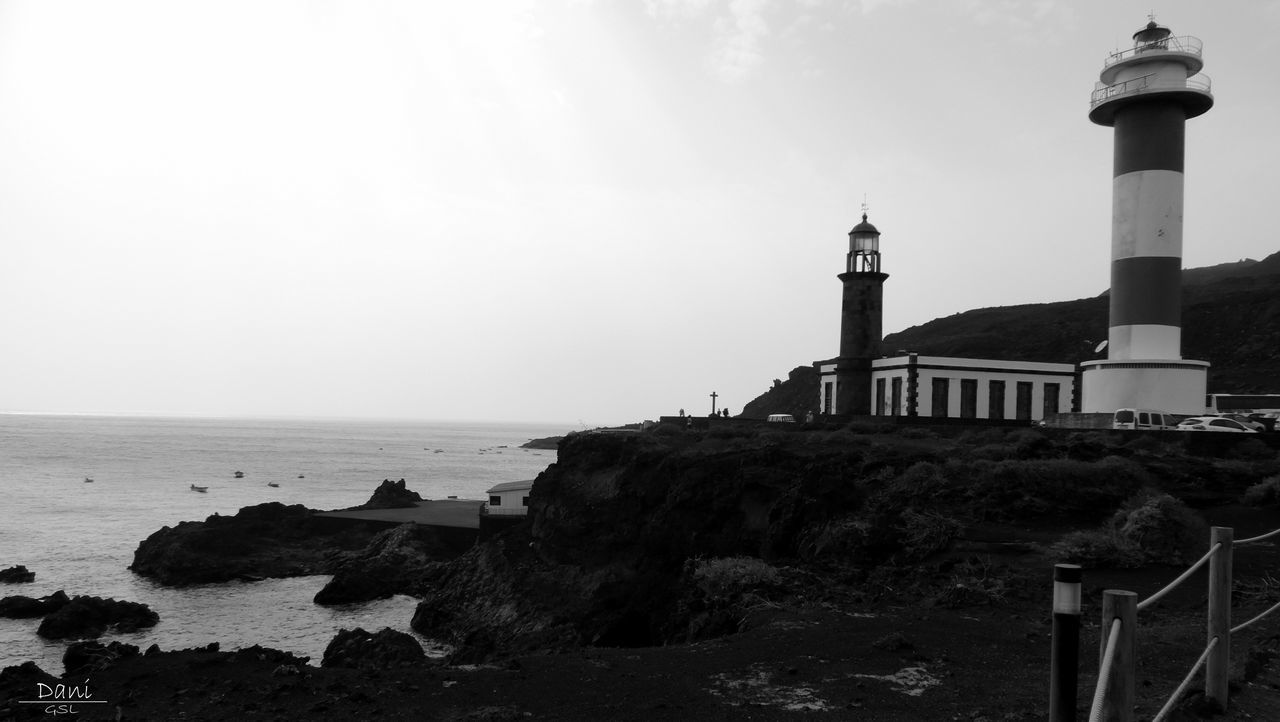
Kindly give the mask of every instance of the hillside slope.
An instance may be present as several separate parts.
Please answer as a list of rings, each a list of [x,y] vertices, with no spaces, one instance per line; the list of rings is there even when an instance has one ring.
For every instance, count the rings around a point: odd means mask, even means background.
[[[1183,357],[1211,362],[1209,389],[1215,393],[1280,392],[1280,252],[1259,261],[1248,260],[1183,271]],[[1108,334],[1108,293],[1099,296],[1063,302],[977,309],[938,319],[885,336],[883,347],[886,356],[911,352],[928,355],[1068,363],[1104,358],[1106,353],[1093,351]],[[787,380],[745,406],[742,417],[762,418],[769,413],[793,413],[799,418],[810,410],[817,412],[818,382],[817,372],[795,369]]]

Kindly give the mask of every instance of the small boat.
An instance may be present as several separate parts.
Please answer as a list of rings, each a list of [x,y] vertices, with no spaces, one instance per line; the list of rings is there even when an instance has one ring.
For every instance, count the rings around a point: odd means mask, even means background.
[[[190,490],[203,493],[207,492],[208,488],[207,486],[198,486],[194,484],[190,484]]]
[[[298,474],[297,477],[297,478],[301,479],[306,477],[302,474]]]
[[[234,478],[235,478],[239,479],[244,478],[244,473],[241,471],[235,471],[234,474]]]
[[[279,484],[275,482],[269,482],[268,481],[267,486],[272,487],[279,487]]]
[[[86,483],[93,483],[94,481],[95,480],[91,477],[86,476],[84,479],[85,484]]]

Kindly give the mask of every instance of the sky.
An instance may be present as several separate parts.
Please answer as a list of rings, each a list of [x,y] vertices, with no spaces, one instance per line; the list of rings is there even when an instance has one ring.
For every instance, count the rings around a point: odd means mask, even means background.
[[[1201,39],[1217,105],[1187,128],[1184,267],[1261,258],[1280,250],[1272,212],[1280,182],[1280,0],[1201,2],[950,0],[602,0],[435,2],[348,0],[0,0],[0,412],[536,421],[598,426],[711,410],[711,392],[733,414],[796,366],[836,356],[846,236],[866,205],[882,236],[886,334],[974,308],[1060,301],[1098,295],[1108,286],[1112,131],[1087,121],[1089,95],[1108,53],[1125,48],[1153,10],[1158,23]]]

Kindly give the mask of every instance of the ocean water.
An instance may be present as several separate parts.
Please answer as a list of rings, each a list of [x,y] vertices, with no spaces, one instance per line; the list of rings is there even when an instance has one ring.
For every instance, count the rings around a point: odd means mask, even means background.
[[[145,648],[154,642],[168,650],[219,642],[224,651],[259,644],[311,657],[317,665],[336,630],[360,626],[371,631],[387,626],[407,632],[416,601],[404,596],[362,604],[322,607],[310,601],[329,578],[322,576],[166,589],[128,571],[136,545],[160,527],[235,512],[245,506],[274,501],[325,510],[363,504],[383,479],[406,479],[407,487],[427,498],[481,498],[494,483],[531,479],[555,459],[555,451],[519,449],[529,439],[565,433],[565,426],[537,424],[197,419],[0,414],[0,569],[22,563],[37,574],[32,584],[0,584],[0,595],[44,596],[58,590],[146,603],[161,616],[158,626],[133,634],[105,636]],[[34,633],[40,621],[0,619],[0,668],[30,660],[58,675],[66,643],[43,640]],[[207,494],[190,491],[190,484],[209,487]],[[440,645],[419,637],[429,653]]]

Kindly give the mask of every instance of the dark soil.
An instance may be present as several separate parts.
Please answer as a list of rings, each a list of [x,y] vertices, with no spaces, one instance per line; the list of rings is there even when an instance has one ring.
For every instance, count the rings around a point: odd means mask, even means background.
[[[781,604],[762,604],[741,620],[741,633],[693,644],[638,648],[588,648],[566,653],[524,656],[489,665],[446,667],[434,664],[377,671],[299,666],[232,652],[182,651],[126,658],[98,671],[83,671],[63,681],[80,686],[106,704],[76,704],[78,719],[194,720],[654,720],[759,720],[819,718],[861,720],[1046,720],[1051,622],[1050,564],[1015,542],[968,542],[924,568],[928,575],[902,573],[855,585],[835,584],[818,597]],[[1204,643],[1202,574],[1140,616],[1137,719],[1151,719],[1179,683]],[[1280,619],[1267,620],[1234,637],[1231,706],[1224,720],[1276,720],[1280,711]],[[1180,573],[1171,567],[1087,573],[1080,661],[1079,719],[1086,719],[1095,681],[1102,588],[1127,588],[1145,597]],[[1280,559],[1280,551],[1270,544],[1240,548],[1236,564],[1240,589],[1271,588],[1272,599],[1241,598],[1235,614],[1240,621],[1272,604],[1278,582],[1266,575]],[[9,668],[0,686],[0,719],[46,719],[45,706],[16,703],[36,698],[40,679]],[[982,564],[1007,582],[1003,596],[956,595],[944,569],[957,562]],[[1213,522],[1238,521],[1241,536],[1276,514],[1232,507],[1209,514]],[[1193,695],[1172,719],[1199,719]]]

